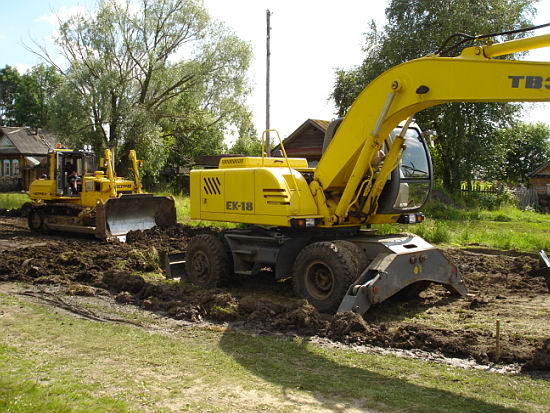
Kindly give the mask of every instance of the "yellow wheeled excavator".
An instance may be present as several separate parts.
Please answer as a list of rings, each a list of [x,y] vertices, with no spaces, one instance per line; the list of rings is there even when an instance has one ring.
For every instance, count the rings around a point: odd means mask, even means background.
[[[51,150],[48,155],[48,175],[32,182],[27,195],[34,201],[27,207],[28,225],[31,231],[40,232],[51,230],[92,234],[99,238],[106,239],[116,238],[121,239],[131,230],[143,230],[158,226],[176,225],[176,212],[174,198],[143,193],[139,170],[141,163],[132,149],[128,154],[132,164],[134,180],[117,177],[113,171],[111,150],[106,149],[97,169],[96,154],[90,150],[72,150],[59,147]]]
[[[550,63],[496,59],[500,56],[550,45],[549,35],[465,48],[458,57],[445,57],[437,53],[392,67],[369,84],[357,98],[344,118],[332,122],[325,137],[325,150],[317,166],[310,169],[305,159],[289,159],[283,149],[283,157],[246,157],[221,159],[217,169],[192,170],[191,175],[191,217],[195,219],[251,224],[248,228],[228,230],[218,235],[197,235],[189,243],[185,258],[166,268],[180,268],[185,260],[185,279],[202,286],[212,287],[230,273],[254,274],[267,266],[273,267],[276,279],[292,277],[296,294],[305,298],[322,312],[351,311],[363,314],[372,306],[398,293],[406,295],[419,292],[432,282],[445,286],[453,293],[464,295],[467,291],[461,272],[441,252],[418,236],[407,234],[384,236],[368,229],[369,224],[394,223],[415,223],[424,219],[420,211],[430,193],[433,174],[428,146],[421,132],[411,121],[415,113],[431,106],[452,102],[495,102],[550,101]]]

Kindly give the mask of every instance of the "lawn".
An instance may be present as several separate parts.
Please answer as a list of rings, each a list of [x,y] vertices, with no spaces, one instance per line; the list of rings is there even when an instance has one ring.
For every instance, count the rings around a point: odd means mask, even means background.
[[[31,201],[27,194],[23,193],[0,193],[0,209],[14,209],[19,208],[25,203]]]
[[[430,242],[449,244],[457,246],[484,246],[508,250],[512,249],[532,252],[550,249],[550,214],[543,214],[532,211],[522,211],[509,205],[502,208],[491,210],[474,209],[468,210],[447,207],[444,209],[428,208],[426,214],[427,218],[424,223],[411,225],[386,225],[374,226],[382,233],[393,233],[397,231],[410,232],[417,234]]]
[[[221,327],[203,327],[165,324],[163,320],[146,313],[133,315],[144,327],[90,321],[4,293],[0,293],[0,327],[3,333],[0,337],[0,410],[9,412],[64,411],[188,411],[236,412],[259,411],[289,412],[294,411],[369,411],[453,412],[542,411],[550,404],[550,389],[546,380],[454,368],[433,363],[393,356],[362,353],[348,349],[327,348],[298,338],[283,339],[246,333]]]

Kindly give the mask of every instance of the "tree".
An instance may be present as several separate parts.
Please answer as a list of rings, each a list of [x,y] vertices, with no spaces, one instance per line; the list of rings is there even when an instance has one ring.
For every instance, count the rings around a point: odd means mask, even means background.
[[[94,16],[75,16],[61,23],[57,43],[59,51],[66,61],[67,69],[55,61],[43,47],[39,53],[65,76],[67,82],[58,96],[54,123],[61,133],[75,144],[91,143],[96,148],[110,148],[116,154],[118,150],[124,150],[115,158],[120,161],[127,149],[137,149],[138,155],[146,160],[146,169],[156,171],[167,158],[170,145],[186,146],[179,141],[192,137],[199,141],[208,131],[218,143],[223,141],[223,130],[233,122],[233,113],[243,108],[244,98],[249,90],[246,76],[251,54],[249,45],[239,39],[221,24],[210,19],[198,0],[142,0],[138,3],[128,0],[123,4],[117,0],[102,0]],[[65,101],[72,102],[68,108]]]
[[[261,142],[257,137],[257,133],[252,121],[252,117],[249,112],[242,115],[237,138],[233,145],[229,150],[230,153],[236,154],[240,154],[248,156],[261,156],[262,146]]]
[[[50,126],[50,103],[64,80],[53,66],[37,65],[32,68],[29,72],[21,76],[16,91],[15,96],[14,115],[15,121],[18,126],[27,126],[44,128]]]
[[[535,0],[391,0],[386,10],[386,24],[381,31],[372,22],[369,31],[366,36],[365,59],[361,65],[351,70],[337,70],[333,95],[339,115],[345,114],[358,94],[367,84],[384,71],[400,63],[432,53],[438,50],[448,36],[456,32],[475,33],[492,33],[519,28],[529,25]],[[453,103],[430,108],[417,114],[416,120],[422,128],[436,130],[438,137],[436,144],[436,159],[441,160],[435,165],[436,175],[442,178],[444,186],[451,191],[459,189],[462,181],[484,176],[493,159],[495,151],[502,149],[498,142],[496,131],[512,124],[516,117],[520,107],[514,104],[490,103]],[[449,51],[448,55],[456,55],[461,48]]]
[[[0,126],[13,126],[16,124],[14,116],[16,91],[19,84],[20,78],[19,74],[16,68],[10,66],[6,66],[2,69],[0,69]]]
[[[494,172],[495,178],[505,180],[514,183],[527,183],[529,174],[533,172],[537,167],[550,160],[550,126],[541,122],[534,124],[520,122],[507,129],[500,130],[498,135],[502,142],[506,142],[506,150],[502,160]]]

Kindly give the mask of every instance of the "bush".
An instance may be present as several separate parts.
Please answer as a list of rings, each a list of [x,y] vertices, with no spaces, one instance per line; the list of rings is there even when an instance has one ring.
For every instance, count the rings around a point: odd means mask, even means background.
[[[415,233],[429,242],[438,243],[446,243],[450,242],[451,238],[451,234],[448,225],[444,222],[432,220],[428,220],[421,224],[418,224],[415,228]]]

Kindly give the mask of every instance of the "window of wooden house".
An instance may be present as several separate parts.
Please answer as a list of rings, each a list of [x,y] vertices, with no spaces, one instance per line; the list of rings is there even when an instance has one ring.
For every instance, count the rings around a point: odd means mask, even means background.
[[[5,159],[4,161],[3,159],[3,176],[11,176],[11,164],[9,159]]]
[[[20,172],[19,167],[19,161],[18,159],[14,159],[13,161],[12,159],[12,176],[16,176],[15,177],[19,176]]]

